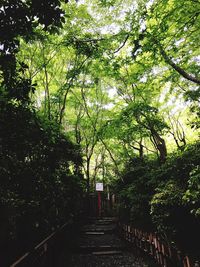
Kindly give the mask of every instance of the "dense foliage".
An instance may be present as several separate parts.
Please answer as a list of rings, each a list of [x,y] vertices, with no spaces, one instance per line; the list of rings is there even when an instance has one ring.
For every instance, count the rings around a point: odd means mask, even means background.
[[[137,226],[159,231],[167,241],[176,241],[178,246],[188,250],[199,226],[200,203],[199,198],[199,130],[200,126],[199,113],[200,85],[199,71],[200,3],[196,0],[111,0],[84,0],[80,1],[52,0],[2,0],[0,4],[0,158],[2,226],[2,247],[6,239],[18,240],[28,232],[36,233],[33,239],[62,223],[78,210],[78,204],[82,189],[81,181],[85,181],[86,193],[93,192],[96,181],[103,181],[107,192],[114,186],[120,201],[120,213],[123,219],[130,220]],[[180,218],[183,223],[179,225]]]
[[[169,157],[165,164],[160,165],[157,161],[146,158],[142,162],[140,159],[131,161],[127,166],[126,170],[123,176],[123,182],[116,183],[116,190],[119,195],[119,207],[121,216],[123,220],[131,220],[134,226],[150,231],[156,231],[169,243],[174,242],[179,248],[192,254],[198,256],[199,247],[197,234],[200,225],[199,206],[199,154],[200,144],[198,143],[188,146],[184,152],[175,153]]]
[[[20,49],[20,37],[30,41],[37,37],[37,30],[49,32],[55,32],[65,19],[61,16],[65,13],[60,9],[60,1],[2,1],[0,5],[0,40],[1,44],[0,51],[0,120],[0,231],[0,243],[1,255],[0,259],[2,266],[8,266],[9,262],[35,245],[46,236],[66,222],[71,222],[74,216],[80,212],[83,189],[82,176],[80,168],[82,160],[79,146],[71,142],[60,126],[54,122],[47,119],[43,114],[36,109],[31,100],[31,96],[34,92],[36,86],[31,79],[23,76],[28,67],[22,60],[17,60],[17,54]]]
[[[46,235],[61,225],[70,220],[73,215],[78,212],[80,199],[82,193],[80,177],[78,169],[81,162],[81,157],[78,148],[73,144],[53,125],[46,123],[42,119],[37,117],[29,108],[8,104],[1,109],[0,124],[1,122],[0,141],[0,166],[1,187],[0,192],[1,206],[1,245],[8,248],[12,240],[18,243],[18,248],[25,250]]]

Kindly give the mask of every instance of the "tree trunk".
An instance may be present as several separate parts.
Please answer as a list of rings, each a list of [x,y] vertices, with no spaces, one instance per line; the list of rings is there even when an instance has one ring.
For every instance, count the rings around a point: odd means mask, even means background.
[[[151,129],[152,136],[155,146],[157,149],[159,153],[160,161],[162,163],[164,163],[166,161],[167,155],[167,150],[165,140],[162,138],[160,136],[154,129]]]
[[[140,141],[139,154],[140,159],[143,159],[144,155],[144,147]]]
[[[87,158],[86,167],[86,184],[87,192],[89,195],[90,189],[90,158]]]

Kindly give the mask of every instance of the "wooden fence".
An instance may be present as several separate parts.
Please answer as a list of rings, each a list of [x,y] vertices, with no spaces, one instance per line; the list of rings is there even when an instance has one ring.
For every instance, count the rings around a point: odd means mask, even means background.
[[[147,233],[133,227],[125,224],[119,223],[119,227],[120,233],[123,238],[129,242],[134,244],[137,247],[154,259],[158,264],[159,265],[163,267],[200,267],[199,261],[195,261],[191,259],[188,255],[185,255],[176,249],[171,247],[164,242],[160,237],[155,234],[151,233]]]

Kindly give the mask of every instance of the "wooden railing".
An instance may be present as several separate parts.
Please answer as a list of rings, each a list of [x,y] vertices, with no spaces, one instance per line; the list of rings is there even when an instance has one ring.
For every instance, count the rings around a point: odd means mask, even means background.
[[[58,254],[58,250],[60,246],[56,246],[59,244],[57,243],[61,243],[61,238],[64,237],[64,231],[65,233],[67,227],[69,227],[69,223],[66,223],[61,227],[57,230],[51,234],[36,246],[30,251],[26,253],[9,266],[12,267],[56,267],[56,259]]]
[[[158,264],[159,266],[166,267],[200,267],[199,261],[195,261],[191,259],[188,255],[185,255],[176,249],[171,247],[161,240],[161,238],[155,234],[149,233],[144,232],[129,225],[119,223],[119,230],[122,237],[129,242],[134,244],[134,245],[142,250],[155,260]]]

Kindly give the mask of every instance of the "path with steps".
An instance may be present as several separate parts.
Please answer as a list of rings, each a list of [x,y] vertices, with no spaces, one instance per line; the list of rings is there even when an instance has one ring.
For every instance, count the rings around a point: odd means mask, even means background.
[[[71,256],[67,260],[67,264],[62,264],[62,267],[66,266],[67,267],[119,267],[156,267],[156,265],[148,260],[141,257],[141,252],[136,249],[130,248],[126,242],[120,239],[117,235],[116,219],[114,218],[105,217],[100,219],[96,218],[91,219],[90,223],[82,227],[81,232],[77,241],[77,245]]]

